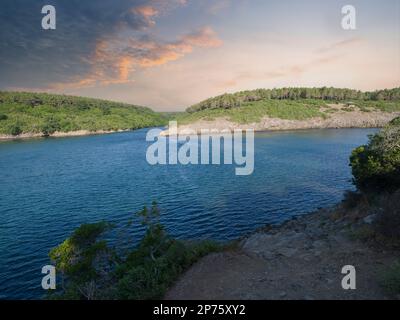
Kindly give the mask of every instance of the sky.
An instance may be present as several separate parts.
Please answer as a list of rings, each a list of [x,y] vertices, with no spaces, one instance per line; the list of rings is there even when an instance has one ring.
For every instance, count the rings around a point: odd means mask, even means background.
[[[36,91],[93,97],[148,106],[158,111],[178,111],[207,98],[224,93],[258,88],[331,86],[367,90],[400,87],[400,0],[171,0],[0,0],[0,90]],[[56,10],[56,30],[43,30],[41,21],[45,15],[40,12],[44,5],[53,5]],[[342,7],[349,4],[356,8],[356,30],[342,29]]]

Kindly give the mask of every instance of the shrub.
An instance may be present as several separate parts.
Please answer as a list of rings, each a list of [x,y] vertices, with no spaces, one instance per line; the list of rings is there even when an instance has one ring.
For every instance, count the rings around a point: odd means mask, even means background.
[[[7,130],[9,134],[14,135],[12,136],[17,136],[21,134],[23,132],[21,128],[18,124],[13,124],[9,126]]]
[[[212,242],[189,243],[174,239],[169,236],[159,221],[159,208],[154,202],[150,209],[145,208],[137,214],[145,228],[145,233],[138,245],[127,253],[123,254],[121,248],[110,248],[105,240],[101,239],[106,231],[111,229],[109,224],[103,222],[92,224],[85,224],[81,226],[67,239],[61,244],[50,252],[50,257],[62,274],[64,285],[61,292],[57,293],[55,297],[65,299],[153,299],[162,298],[168,288],[179,276],[185,270],[199,258],[210,252],[219,250],[219,246]],[[126,226],[131,227],[131,221]]]
[[[45,119],[45,122],[41,128],[41,133],[42,131],[43,135],[48,136],[54,133],[55,132],[60,130],[61,126],[60,127],[60,122],[56,119],[52,117]]]
[[[3,120],[7,120],[8,118],[8,116],[4,114],[0,114],[0,121]]]
[[[68,281],[68,285],[64,293],[64,298],[72,298],[83,297],[88,299],[92,299],[96,297],[97,291],[102,280],[101,278],[113,263],[111,257],[113,252],[107,246],[105,240],[98,240],[100,236],[112,226],[105,222],[91,224],[84,224],[75,230],[71,237],[67,239],[57,247],[50,251],[49,255],[57,270],[61,273],[63,281]]]
[[[355,183],[359,189],[364,190],[378,189],[379,190],[394,190],[400,187],[400,131],[399,118],[397,118],[380,132],[370,137],[369,144],[356,148],[352,153],[350,160],[351,165]]]

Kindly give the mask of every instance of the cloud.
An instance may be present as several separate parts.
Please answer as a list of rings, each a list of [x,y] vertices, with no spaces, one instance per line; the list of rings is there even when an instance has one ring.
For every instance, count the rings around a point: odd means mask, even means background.
[[[106,49],[112,52],[108,46],[111,39],[118,37],[122,31],[132,34],[146,33],[148,29],[154,26],[155,18],[187,3],[179,0],[162,1],[158,0],[120,0],[116,1],[100,0],[92,1],[70,0],[52,0],[51,4],[55,6],[57,14],[57,30],[44,31],[41,27],[41,7],[49,3],[44,0],[29,1],[23,0],[2,0],[0,14],[0,88],[17,87],[37,87],[44,88],[64,83],[76,83],[87,84],[94,83],[99,79],[103,81],[126,81],[134,66],[134,62],[129,54],[118,53],[116,59],[110,59],[101,55]],[[112,62],[111,66],[95,67],[94,63],[102,63]]]
[[[301,63],[280,66],[270,70],[264,71],[260,70],[251,72],[247,71],[237,73],[233,78],[226,80],[220,82],[216,85],[221,88],[225,88],[234,87],[246,81],[260,80],[267,81],[282,78],[293,78],[298,77],[317,68],[327,65],[339,60],[343,56],[338,54],[339,55],[332,55],[328,56],[316,57],[308,61]]]
[[[283,79],[290,79],[297,78],[309,72],[315,71],[322,67],[331,65],[339,60],[349,53],[353,53],[363,41],[365,40],[359,37],[355,37],[346,39],[334,42],[325,46],[309,50],[309,59],[302,62],[285,64],[278,66],[265,65],[264,70],[252,70],[238,71],[231,77],[218,82],[216,86],[220,88],[232,88],[240,85],[247,81],[265,81]]]
[[[208,12],[211,14],[215,15],[227,8],[231,5],[231,0],[219,0],[214,2],[213,2],[208,9]]]
[[[323,53],[341,50],[341,49],[350,48],[363,42],[363,39],[358,37],[353,37],[355,38],[351,38],[343,40],[336,42],[324,47],[318,49],[317,52],[319,53]]]
[[[163,65],[169,62],[177,60],[192,52],[196,48],[214,48],[220,46],[222,42],[211,28],[205,27],[194,32],[184,35],[176,41],[172,42],[163,42],[152,39],[148,36],[144,36],[140,38],[132,37],[120,37],[99,41],[96,46],[93,55],[89,60],[91,64],[91,69],[83,79],[78,77],[67,82],[52,84],[51,87],[55,89],[66,88],[80,88],[98,85],[104,85],[125,83],[133,81],[130,76],[136,68],[148,68]]]

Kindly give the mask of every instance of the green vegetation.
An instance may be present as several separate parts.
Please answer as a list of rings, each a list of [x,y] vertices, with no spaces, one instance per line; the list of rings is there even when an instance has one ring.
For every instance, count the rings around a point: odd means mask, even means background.
[[[362,232],[365,234],[370,233],[379,242],[400,247],[400,206],[398,205],[400,200],[400,117],[393,120],[377,134],[370,136],[368,145],[357,147],[352,153],[350,157],[350,162],[354,179],[353,180],[359,191],[357,194],[351,193],[347,195],[345,201],[348,211],[352,212],[356,211],[360,214],[379,212],[370,232]]]
[[[367,216],[374,217],[371,224],[365,224],[360,227],[355,227],[353,234],[356,238],[365,241],[371,241],[376,244],[396,250],[400,250],[400,131],[400,117],[393,120],[377,134],[371,136],[367,145],[356,148],[352,153],[350,160],[355,183],[359,191],[355,193],[350,193],[346,196],[344,209],[347,215],[351,217],[356,221],[360,218]],[[383,271],[382,286],[391,294],[400,295],[400,262],[396,262],[392,267]]]
[[[303,120],[315,117],[326,117],[327,115],[319,109],[321,102],[317,100],[306,99],[301,101],[283,100],[266,100],[243,103],[240,107],[223,109],[224,108],[215,109],[211,108],[192,113],[188,113],[177,117],[177,121],[182,124],[189,123],[200,119],[211,120],[220,117],[225,117],[234,122],[245,123],[257,122],[266,116],[277,118],[293,120]]]
[[[368,144],[357,148],[353,151],[350,160],[355,183],[360,190],[373,189],[395,189],[400,188],[400,118],[396,118],[386,127],[376,135],[371,136]]]
[[[241,106],[249,102],[271,100],[293,100],[314,99],[335,102],[339,101],[344,102],[355,100],[360,102],[367,101],[393,101],[400,102],[400,88],[388,89],[372,92],[362,92],[357,90],[322,87],[323,88],[291,88],[269,89],[260,89],[249,91],[243,91],[232,94],[226,94],[205,100],[187,109],[187,112],[191,113],[206,109],[229,109]],[[400,106],[397,104],[397,110],[399,110]]]
[[[391,112],[400,111],[400,88],[370,92],[364,92],[353,90],[322,87],[324,88],[292,88],[270,89],[260,89],[249,91],[243,91],[231,94],[225,94],[203,101],[188,108],[186,114],[177,115],[177,120],[183,124],[202,119],[207,120],[212,120],[219,117],[225,117],[232,121],[242,123],[259,122],[261,118],[266,116],[284,119],[297,120],[303,120],[315,117],[320,117],[324,118],[338,111],[328,105],[333,104],[342,104],[344,111],[354,111],[359,110],[363,112],[379,111],[386,112]]]
[[[38,133],[47,136],[57,131],[62,132],[67,132],[81,130],[86,130],[94,132],[103,130],[108,131],[125,130],[162,125],[166,123],[166,117],[153,111],[148,108],[136,106],[96,99],[39,93],[9,92],[0,92],[0,134],[17,135],[23,133]]]
[[[105,239],[105,235],[111,236],[107,233],[116,229],[107,222],[81,225],[72,235],[61,244],[50,252],[49,256],[62,276],[61,289],[49,297],[56,299],[157,299],[162,298],[166,291],[179,276],[184,271],[202,256],[221,249],[218,244],[211,242],[186,242],[174,239],[169,236],[159,221],[160,211],[154,202],[151,208],[145,208],[137,214],[146,231],[139,244],[133,249],[126,249],[122,246],[110,247]],[[129,238],[129,229],[133,225],[131,220],[126,226],[125,230],[120,231],[124,239]]]

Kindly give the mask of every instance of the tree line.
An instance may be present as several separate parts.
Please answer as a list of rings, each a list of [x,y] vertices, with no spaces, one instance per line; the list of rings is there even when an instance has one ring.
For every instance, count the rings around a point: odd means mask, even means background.
[[[222,95],[205,100],[188,108],[187,112],[194,112],[206,109],[214,109],[223,108],[227,109],[241,106],[243,104],[248,102],[266,100],[290,100],[311,99],[315,99],[331,101],[346,101],[353,100],[376,101],[400,101],[400,87],[398,88],[379,90],[369,92],[365,92],[358,90],[338,88],[329,87],[311,88],[298,87],[296,88],[285,88],[261,89],[242,91],[231,94],[226,93]]]

